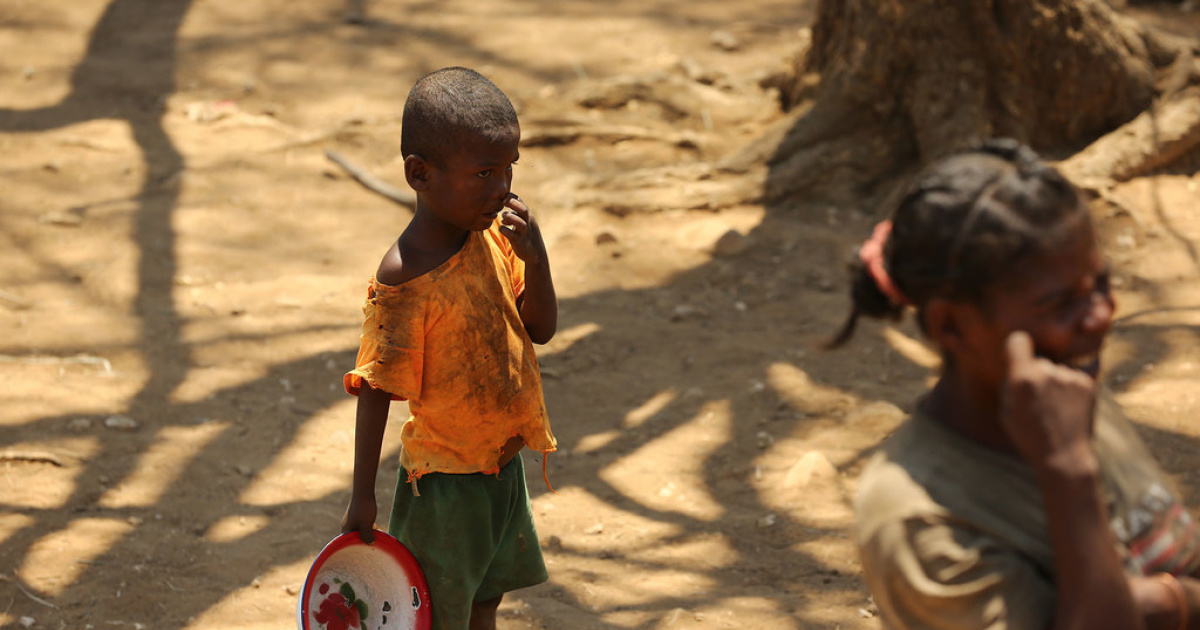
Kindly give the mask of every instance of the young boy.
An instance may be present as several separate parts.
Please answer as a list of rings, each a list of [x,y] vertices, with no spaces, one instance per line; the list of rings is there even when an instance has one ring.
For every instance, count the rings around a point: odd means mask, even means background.
[[[505,592],[538,584],[548,579],[534,525],[519,452],[524,445],[544,454],[557,449],[543,401],[539,368],[532,344],[549,342],[557,329],[557,302],[542,235],[526,204],[510,191],[520,134],[516,113],[507,97],[487,79],[472,70],[453,66],[420,78],[409,94],[403,113],[401,140],[406,179],[417,195],[415,216],[383,258],[369,286],[361,344],[354,369],[345,376],[345,389],[358,398],[352,495],[342,525],[342,532],[356,530],[370,543],[377,512],[374,487],[390,400],[408,400],[411,416],[402,426],[401,468],[388,531],[414,552],[429,582],[435,630],[495,629],[496,610]]]

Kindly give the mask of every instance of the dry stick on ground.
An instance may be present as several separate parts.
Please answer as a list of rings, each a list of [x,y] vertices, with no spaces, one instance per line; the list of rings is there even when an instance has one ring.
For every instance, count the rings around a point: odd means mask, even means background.
[[[13,574],[14,578],[13,582],[19,591],[27,597],[38,603],[53,609],[58,609],[57,605],[39,597],[22,585],[23,580],[18,573],[14,570]]]
[[[31,308],[33,304],[31,301],[12,293],[0,289],[0,302],[15,310],[23,310]]]
[[[37,451],[10,450],[0,451],[0,462],[14,462],[18,461],[38,463],[47,463],[57,467],[62,467],[65,465],[62,459],[55,455],[47,452]]]
[[[324,153],[327,158],[335,163],[348,173],[355,180],[370,190],[398,204],[411,208],[415,208],[416,198],[414,194],[395,187],[372,175],[362,168],[352,163],[348,159],[336,152],[328,150]]]
[[[36,356],[24,356],[0,355],[0,363],[10,363],[26,365],[65,365],[70,364],[95,366],[102,374],[109,375],[116,374],[109,359],[83,354],[70,357]]]

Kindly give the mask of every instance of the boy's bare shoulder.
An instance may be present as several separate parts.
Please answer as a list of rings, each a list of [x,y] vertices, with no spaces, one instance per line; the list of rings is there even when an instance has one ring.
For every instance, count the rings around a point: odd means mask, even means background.
[[[381,284],[393,286],[401,284],[409,280],[413,277],[405,264],[398,241],[395,241],[383,257],[375,274],[376,281]]]
[[[408,282],[431,271],[445,261],[447,257],[438,252],[429,252],[409,246],[405,247],[405,239],[401,236],[389,249],[381,261],[375,275],[376,281],[383,285],[394,286]]]

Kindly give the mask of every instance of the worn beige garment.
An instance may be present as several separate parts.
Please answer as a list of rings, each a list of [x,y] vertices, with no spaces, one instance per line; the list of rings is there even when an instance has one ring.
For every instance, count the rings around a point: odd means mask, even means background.
[[[1048,538],[1043,500],[1031,468],[1017,457],[991,450],[918,413],[903,425],[875,455],[861,477],[856,504],[855,534],[868,584],[886,628],[897,630],[1044,630],[1052,619],[1055,601],[1053,554]],[[1098,400],[1094,443],[1101,465],[1111,521],[1128,573],[1191,573],[1200,565],[1200,544],[1195,523],[1183,506],[1177,492],[1114,401],[1106,393]]]
[[[364,308],[364,322],[355,369],[344,376],[346,391],[357,396],[363,380],[401,400],[408,400],[411,417],[403,424],[401,464],[409,473],[410,481],[430,472],[457,473],[497,473],[503,445],[512,437],[521,437],[527,447],[545,453],[557,449],[544,403],[537,357],[517,309],[516,300],[524,291],[524,266],[498,228],[498,222],[486,231],[470,233],[461,250],[435,270],[396,286],[384,285],[372,278]]]

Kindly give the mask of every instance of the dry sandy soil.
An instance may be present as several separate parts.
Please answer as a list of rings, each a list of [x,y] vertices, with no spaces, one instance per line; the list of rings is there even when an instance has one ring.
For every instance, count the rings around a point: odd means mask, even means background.
[[[893,429],[937,368],[912,326],[866,326],[849,348],[830,354],[818,349],[847,309],[842,262],[882,211],[822,202],[776,207],[693,203],[705,183],[674,184],[751,141],[782,115],[758,79],[787,62],[812,16],[808,0],[427,1],[0,0],[0,628],[271,629],[294,627],[295,596],[316,553],[336,532],[350,482],[354,401],[339,388],[356,350],[366,280],[410,213],[359,185],[323,155],[334,149],[385,180],[402,183],[397,132],[403,98],[415,78],[442,65],[471,65],[493,78],[518,104],[527,138],[514,186],[542,219],[563,304],[561,333],[542,350],[546,396],[562,451],[548,461],[554,495],[530,472],[536,517],[552,574],[549,583],[506,597],[499,626],[505,630],[654,628],[843,629],[877,628],[848,535],[850,501],[863,458]],[[1096,208],[1114,264],[1122,316],[1106,354],[1108,381],[1195,506],[1200,490],[1196,379],[1200,374],[1199,177],[1193,167],[1133,181],[1116,189],[1126,208]],[[1200,19],[1159,6],[1141,16],[1196,33]],[[380,503],[389,504],[397,444],[391,431],[379,486]]]

